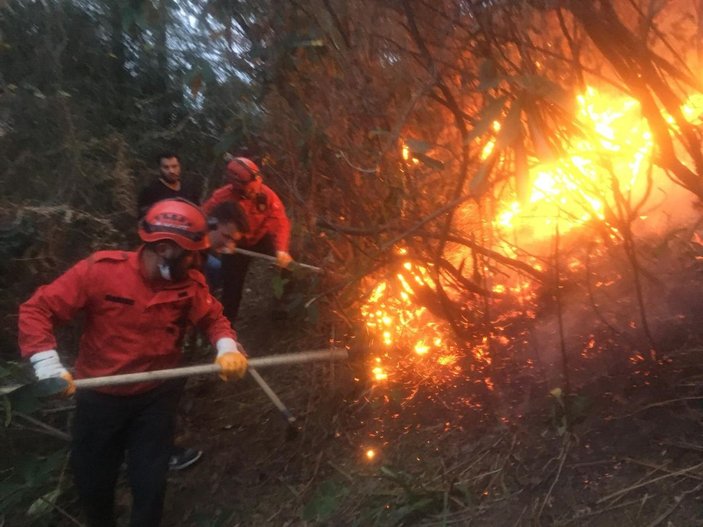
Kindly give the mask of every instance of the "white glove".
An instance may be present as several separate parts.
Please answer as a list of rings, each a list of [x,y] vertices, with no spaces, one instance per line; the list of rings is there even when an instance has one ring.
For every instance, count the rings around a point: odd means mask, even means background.
[[[47,350],[47,351],[36,353],[29,358],[34,368],[35,374],[39,381],[50,378],[62,378],[69,384],[63,392],[63,396],[69,396],[75,393],[76,388],[74,382],[73,377],[69,371],[62,365],[56,350]]]
[[[54,377],[61,377],[63,373],[67,373],[66,369],[62,364],[56,350],[52,349],[34,354],[30,357],[30,361],[34,368],[35,374],[38,380],[42,380]]]

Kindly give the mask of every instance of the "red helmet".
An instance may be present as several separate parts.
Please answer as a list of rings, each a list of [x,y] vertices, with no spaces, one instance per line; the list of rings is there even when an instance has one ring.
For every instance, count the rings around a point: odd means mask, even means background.
[[[254,162],[247,158],[241,157],[237,157],[230,160],[227,164],[227,177],[233,183],[243,185],[255,180],[257,176],[261,175],[259,168]]]
[[[156,203],[147,211],[139,227],[139,236],[145,242],[154,242],[164,240],[172,240],[185,250],[195,251],[207,249],[210,245],[208,237],[208,224],[205,216],[195,204],[183,199],[176,198],[163,200]]]

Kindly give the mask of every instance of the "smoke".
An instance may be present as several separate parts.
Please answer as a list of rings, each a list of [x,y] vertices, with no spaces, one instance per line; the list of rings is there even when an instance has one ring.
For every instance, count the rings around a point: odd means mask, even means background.
[[[532,342],[544,370],[552,382],[557,382],[563,370],[562,347],[571,362],[576,376],[582,368],[585,382],[595,373],[609,374],[629,363],[635,363],[655,356],[660,358],[691,341],[703,321],[703,298],[701,294],[703,246],[696,242],[696,228],[700,221],[700,213],[691,193],[673,184],[658,190],[663,199],[632,223],[633,251],[628,252],[622,237],[612,239],[598,238],[598,229],[591,228],[571,233],[560,241],[559,265],[561,286],[557,294],[553,285],[542,286],[540,296],[536,299],[537,311],[532,330]],[[552,264],[556,261],[552,252]]]

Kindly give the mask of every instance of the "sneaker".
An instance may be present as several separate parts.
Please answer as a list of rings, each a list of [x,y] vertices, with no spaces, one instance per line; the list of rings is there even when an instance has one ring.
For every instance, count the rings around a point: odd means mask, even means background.
[[[174,447],[172,454],[169,460],[169,470],[182,470],[194,464],[202,457],[203,453],[201,450],[197,450],[192,448]]]

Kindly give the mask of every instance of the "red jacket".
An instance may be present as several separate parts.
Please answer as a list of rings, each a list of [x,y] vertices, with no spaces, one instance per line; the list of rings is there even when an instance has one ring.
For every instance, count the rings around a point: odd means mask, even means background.
[[[244,248],[254,245],[268,234],[272,236],[276,250],[288,252],[291,226],[282,202],[275,192],[263,183],[259,194],[262,198],[253,200],[240,197],[233,189],[232,185],[228,184],[215,190],[212,195],[203,205],[204,214],[209,214],[215,206],[228,200],[238,203],[242,207],[249,224],[249,232],[245,234],[238,245]]]
[[[80,310],[86,314],[75,369],[76,379],[100,376],[149,371],[179,366],[182,357],[181,345],[186,327],[193,325],[203,330],[213,344],[222,337],[237,338],[230,322],[223,316],[221,304],[211,296],[203,276],[198,271],[191,271],[188,279],[178,283],[151,283],[144,280],[139,267],[139,252],[101,251],[81,261],[53,282],[39,288],[29,300],[19,307],[19,345],[23,357],[58,347],[53,332],[54,324],[70,321]],[[101,388],[103,392],[121,395],[139,393],[153,388],[157,383],[152,382]]]

